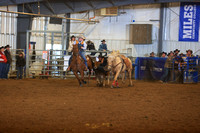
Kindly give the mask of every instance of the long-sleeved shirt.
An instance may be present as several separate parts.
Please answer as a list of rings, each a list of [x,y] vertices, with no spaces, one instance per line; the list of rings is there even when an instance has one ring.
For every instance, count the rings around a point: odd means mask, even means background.
[[[68,52],[72,52],[74,41],[70,41],[69,43]]]
[[[23,57],[17,56],[16,65],[18,67],[24,67],[26,64],[25,58]]]
[[[99,47],[99,51],[107,50],[107,44],[100,44]]]
[[[172,68],[173,62],[173,57],[171,57],[169,56],[166,61],[164,67],[167,68]]]
[[[7,59],[5,55],[5,53],[0,51],[0,63],[7,63]]]
[[[7,63],[10,64],[11,64],[12,60],[11,54],[10,51],[6,50],[4,51],[6,52],[4,52],[7,59]]]
[[[87,45],[84,41],[80,42],[78,41],[74,41],[74,44],[72,45],[81,44],[83,48],[82,49],[82,50],[86,50],[87,46]]]

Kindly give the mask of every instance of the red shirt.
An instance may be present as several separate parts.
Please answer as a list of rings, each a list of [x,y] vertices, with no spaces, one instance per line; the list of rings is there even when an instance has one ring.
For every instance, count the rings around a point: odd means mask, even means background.
[[[7,63],[7,59],[4,53],[5,52],[1,52],[0,50],[0,63]]]

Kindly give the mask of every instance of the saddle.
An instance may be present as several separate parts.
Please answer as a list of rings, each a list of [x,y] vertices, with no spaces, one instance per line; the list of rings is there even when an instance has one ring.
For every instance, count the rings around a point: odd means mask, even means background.
[[[125,55],[120,55],[121,58],[125,64],[127,68],[131,67],[132,65],[129,60],[130,59],[124,56]]]

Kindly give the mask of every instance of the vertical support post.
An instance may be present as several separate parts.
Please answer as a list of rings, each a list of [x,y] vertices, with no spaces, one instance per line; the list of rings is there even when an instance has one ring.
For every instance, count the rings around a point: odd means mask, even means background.
[[[70,36],[69,38],[70,34],[69,35],[70,31],[70,23],[71,25],[70,20],[67,20],[66,27],[66,34],[67,32],[66,41],[66,50],[67,50],[69,46],[70,38],[69,40]],[[66,14],[67,18],[70,18],[71,17],[70,13],[68,13]]]
[[[160,6],[160,18],[159,25],[160,23],[159,32],[158,47],[157,52],[158,54],[162,52],[163,48],[163,36],[165,31],[164,30],[164,26],[165,28],[164,23],[165,23],[164,20],[165,22],[166,13],[165,8],[166,10],[166,3],[161,3]]]
[[[51,35],[51,49],[53,49],[54,39],[54,32],[52,32]]]
[[[44,30],[44,45],[43,43],[44,47],[43,45],[44,50],[46,50],[46,44],[47,32],[46,34],[48,22],[48,17],[45,17],[45,21]]]
[[[65,31],[66,19],[62,19],[62,32],[61,39],[62,51],[62,53],[65,48],[64,43],[64,35]]]
[[[29,62],[30,64],[29,59],[29,38],[30,40],[29,35],[29,31],[27,31],[26,34],[26,78],[29,78]]]

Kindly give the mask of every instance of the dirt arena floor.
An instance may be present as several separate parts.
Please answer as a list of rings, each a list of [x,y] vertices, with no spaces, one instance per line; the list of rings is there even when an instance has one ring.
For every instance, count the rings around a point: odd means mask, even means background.
[[[27,133],[31,132],[36,133],[41,132],[48,133],[80,133],[84,132],[93,133],[140,133],[144,132],[159,133],[159,132],[190,133],[200,132],[200,84],[164,84],[157,82],[134,81],[134,87],[127,87],[127,85],[122,85],[121,89],[116,89],[96,87],[95,81],[90,82],[89,86],[79,87],[76,79],[59,80],[53,79],[46,80],[30,79],[24,80],[0,80],[0,133]]]

